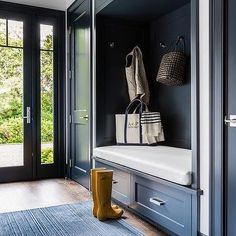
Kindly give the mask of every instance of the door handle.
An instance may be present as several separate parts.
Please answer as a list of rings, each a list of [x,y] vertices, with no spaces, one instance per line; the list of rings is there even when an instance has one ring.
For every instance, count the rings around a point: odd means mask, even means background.
[[[23,119],[26,119],[28,125],[29,124],[31,123],[31,107],[26,107],[26,116],[23,116]]]
[[[236,115],[230,115],[230,116],[229,120],[226,115],[224,121],[226,125],[229,124],[231,128],[232,127],[236,127]]]
[[[87,115],[83,116],[81,116],[80,119],[85,119],[87,122],[89,120],[89,116]]]
[[[167,203],[155,197],[152,198],[151,197],[149,201],[154,204],[159,206],[163,206]]]

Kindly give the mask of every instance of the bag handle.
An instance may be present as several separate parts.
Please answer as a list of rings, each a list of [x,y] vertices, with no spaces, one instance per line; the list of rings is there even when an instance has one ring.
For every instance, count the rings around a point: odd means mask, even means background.
[[[145,105],[141,99],[137,98],[136,98],[132,100],[126,109],[125,114],[129,114],[130,112],[130,111],[134,105],[134,104],[138,103],[134,110],[137,110],[137,108],[143,109],[144,105]]]
[[[142,111],[149,112],[148,106],[144,103],[144,105],[145,109]],[[138,104],[133,113],[133,114],[137,113],[137,111],[140,107],[140,103],[139,106]]]
[[[183,36],[179,36],[176,41],[175,48],[175,50],[176,52],[178,47],[181,43],[182,45],[182,52],[185,53],[185,48],[186,48],[185,44],[185,40]]]
[[[144,105],[145,105],[142,101],[142,100],[135,98],[137,99],[132,100],[131,102],[126,109],[125,114],[125,118],[124,135],[124,143],[127,144],[127,135],[128,119],[128,115],[130,111],[130,110],[135,103],[139,103],[138,104],[136,108],[137,109],[140,105],[139,112],[139,123],[140,143],[141,144],[143,143],[142,139],[142,135],[141,118],[142,114]]]

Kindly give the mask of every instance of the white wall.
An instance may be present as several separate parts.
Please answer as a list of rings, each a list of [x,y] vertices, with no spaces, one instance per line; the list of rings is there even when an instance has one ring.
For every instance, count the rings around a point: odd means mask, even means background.
[[[67,2],[65,2],[70,0],[6,0],[7,2],[11,2],[16,3],[28,5],[32,6],[41,7],[53,9],[60,10],[66,10],[67,8]]]
[[[200,5],[199,9],[200,13],[200,49],[200,167],[201,171],[200,178],[200,188],[204,191],[204,195],[201,198],[200,229],[201,233],[209,236],[209,178],[210,170],[209,172],[210,164],[210,145],[209,140],[210,134],[209,129],[210,125],[209,102],[210,97],[209,92],[209,83],[210,79],[209,68],[209,55],[210,57],[209,48],[209,0],[199,0]]]

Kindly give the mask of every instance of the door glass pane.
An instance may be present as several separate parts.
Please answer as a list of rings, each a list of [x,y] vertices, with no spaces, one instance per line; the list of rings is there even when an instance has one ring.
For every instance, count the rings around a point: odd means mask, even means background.
[[[12,20],[8,20],[8,44],[9,46],[18,47],[23,47],[23,22],[19,21]]]
[[[0,19],[0,45],[6,45],[6,19]]]
[[[1,47],[0,45],[0,167],[24,166],[23,149],[24,136],[22,115],[23,113],[23,48],[19,48]],[[22,45],[22,39],[16,37],[14,42],[18,45]],[[18,34],[17,26],[13,28],[17,31],[13,34]],[[22,28],[23,30],[23,22],[21,22]]]
[[[40,27],[40,36],[41,34],[40,41],[40,48],[46,50],[53,50],[53,26],[49,25],[45,25],[41,24]]]
[[[54,83],[53,82],[54,72],[53,74],[54,67],[53,58],[54,60],[53,43],[53,26],[41,24],[40,27],[41,47],[40,51],[41,69],[41,164],[54,164],[54,153],[53,149],[54,135],[54,108],[53,110],[54,105],[53,98],[54,94],[53,87]]]
[[[89,73],[90,63],[88,55],[89,55],[89,34],[90,32],[88,27],[87,26],[87,22],[88,22],[86,17],[81,17],[77,23],[80,26],[77,28],[75,28],[75,57],[75,77],[77,78],[75,81],[75,92],[76,96],[75,103],[75,108],[76,110],[85,109],[85,111],[88,106],[89,100],[89,96],[88,92],[85,88],[86,88],[88,84],[88,80],[84,79],[90,77]]]

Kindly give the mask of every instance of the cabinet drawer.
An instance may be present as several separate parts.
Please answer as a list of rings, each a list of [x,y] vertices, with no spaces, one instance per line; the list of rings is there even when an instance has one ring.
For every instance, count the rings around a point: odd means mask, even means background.
[[[191,235],[191,195],[182,191],[168,187],[164,185],[139,177],[134,177],[135,199],[135,203],[131,206],[142,214],[147,217],[153,221],[166,228],[178,235]]]
[[[96,161],[96,167],[105,167],[105,168],[113,170],[113,179],[112,198],[116,200],[117,200],[122,203],[127,205],[130,204],[130,182],[131,178],[130,174],[122,171],[118,169],[113,167]]]

